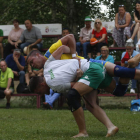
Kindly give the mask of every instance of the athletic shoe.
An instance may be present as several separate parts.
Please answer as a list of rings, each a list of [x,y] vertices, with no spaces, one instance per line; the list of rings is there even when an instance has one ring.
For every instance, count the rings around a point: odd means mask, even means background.
[[[9,109],[10,107],[10,103],[7,103],[6,105],[6,109]]]
[[[130,89],[130,93],[135,93],[135,89]]]
[[[128,43],[133,42],[133,41],[130,37],[126,42]]]

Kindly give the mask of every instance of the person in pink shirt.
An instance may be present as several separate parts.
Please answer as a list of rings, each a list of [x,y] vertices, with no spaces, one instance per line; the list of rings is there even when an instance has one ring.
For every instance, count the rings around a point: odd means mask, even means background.
[[[19,22],[16,18],[15,20],[13,20],[14,29],[11,30],[8,37],[8,42],[4,48],[4,58],[6,58],[6,56],[12,53],[11,50],[14,49],[19,48],[19,47],[15,47],[15,43],[18,39],[19,40],[20,37],[22,32],[23,32],[23,29],[19,27]],[[20,46],[20,44],[18,45]]]

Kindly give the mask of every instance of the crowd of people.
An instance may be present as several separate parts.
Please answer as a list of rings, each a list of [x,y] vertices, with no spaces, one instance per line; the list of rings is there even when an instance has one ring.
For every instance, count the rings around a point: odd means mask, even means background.
[[[13,22],[14,28],[11,30],[8,37],[8,42],[4,48],[2,47],[3,31],[0,29],[0,54],[2,58],[0,62],[0,99],[7,98],[6,108],[10,108],[10,100],[11,96],[14,92],[14,77],[19,78],[19,85],[26,84],[31,92],[39,93],[41,95],[45,95],[45,100],[43,103],[47,108],[52,109],[54,101],[58,99],[61,94],[66,94],[67,102],[75,119],[79,129],[79,133],[75,137],[87,137],[88,135],[86,128],[83,112],[80,101],[81,97],[83,97],[87,109],[102,123],[106,126],[107,130],[106,138],[117,133],[119,129],[110,120],[104,111],[96,104],[98,89],[103,89],[106,91],[111,93],[116,96],[124,96],[127,90],[129,81],[132,79],[131,93],[135,93],[136,85],[136,80],[140,80],[140,63],[139,65],[140,57],[139,53],[140,43],[140,32],[139,28],[140,16],[140,2],[138,2],[134,13],[135,25],[132,22],[131,15],[126,10],[124,5],[119,5],[118,12],[115,17],[115,27],[112,34],[113,40],[113,44],[109,47],[113,47],[116,45],[119,47],[126,47],[126,51],[122,53],[121,60],[121,66],[115,65],[113,56],[109,55],[109,48],[107,38],[107,31],[105,27],[103,27],[101,19],[96,19],[94,23],[94,27],[91,27],[91,22],[92,20],[90,16],[86,16],[84,20],[86,25],[80,30],[79,41],[78,43],[70,32],[68,28],[63,28],[62,33],[62,38],[52,45],[44,55],[40,52],[43,46],[41,32],[37,27],[33,26],[30,20],[25,20],[25,25],[26,29],[24,30],[19,27],[19,22],[16,18]],[[134,45],[133,41],[137,33],[136,52],[134,49]],[[83,52],[83,58],[81,55],[81,47]],[[25,70],[25,66],[27,66],[27,73]],[[130,31],[134,28],[133,32]],[[92,58],[96,56],[93,60]],[[27,55],[25,59],[25,55]]]

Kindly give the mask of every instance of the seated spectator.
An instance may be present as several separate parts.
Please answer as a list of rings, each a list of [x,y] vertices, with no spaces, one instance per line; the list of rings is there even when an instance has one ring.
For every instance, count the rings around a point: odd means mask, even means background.
[[[105,27],[102,27],[102,23],[100,19],[96,19],[94,23],[94,29],[92,30],[92,34],[91,38],[95,38],[99,41],[95,44],[92,44],[88,46],[88,55],[90,59],[91,57],[91,53],[94,47],[95,49],[96,47],[97,56],[101,55],[100,54],[100,50],[102,46],[106,46],[107,44],[107,32]]]
[[[140,7],[139,9],[140,5],[140,1],[138,2],[136,2],[136,6],[134,14],[135,26],[133,33],[130,39],[127,40],[127,42],[133,42],[136,35],[137,33],[137,41],[139,41],[140,37],[140,29],[139,31],[140,25]],[[140,45],[140,42],[136,44],[136,50],[138,51],[140,47],[139,43]]]
[[[0,54],[2,59],[3,57],[3,48],[2,44],[3,38],[3,31],[4,30],[0,29]]]
[[[91,22],[92,20],[91,19],[88,15],[86,18],[85,16],[85,27],[82,28],[80,32],[80,36],[79,41],[81,42],[77,42],[76,45],[76,50],[78,54],[79,56],[80,54],[80,50],[82,46],[83,50],[84,58],[87,58],[87,46],[90,45],[91,31],[92,33]]]
[[[138,54],[140,53],[134,50],[134,44],[132,42],[128,42],[125,44],[126,50],[126,51],[122,53],[121,62],[121,66],[123,66],[127,67],[128,65],[128,60],[132,58]],[[130,93],[135,93],[136,86],[137,82],[136,80],[132,79],[132,85],[131,86]],[[140,69],[140,62],[139,64],[136,68],[135,66],[136,69]]]
[[[70,33],[68,28],[63,28],[62,31],[62,36],[66,36],[66,35],[70,34]]]
[[[30,45],[30,47],[35,46],[33,45],[37,45],[39,50],[42,48],[42,44],[41,40],[42,42],[42,37],[40,29],[36,27],[32,26],[32,24],[30,20],[26,20],[25,22],[26,30],[25,29],[21,35],[20,39],[16,42],[15,43],[15,47],[17,47],[19,43],[23,43],[20,45],[20,49],[21,49],[23,53],[23,49],[28,46]]]
[[[14,28],[14,29],[11,30],[8,37],[8,42],[4,48],[4,60],[6,57],[7,56],[12,53],[11,50],[17,48],[19,48],[19,44],[18,46],[15,46],[15,42],[18,41],[21,35],[24,30],[23,29],[19,27],[19,22],[17,19],[13,20]]]
[[[0,99],[6,98],[5,97],[5,95],[7,100],[6,107],[8,109],[10,108],[10,104],[11,94],[14,93],[14,87],[13,80],[14,76],[12,71],[9,67],[8,69],[6,62],[3,60],[1,60],[0,63]]]
[[[113,47],[115,46],[115,42],[116,43],[118,47],[122,47],[125,46],[126,36],[128,40],[131,36],[130,29],[132,23],[132,19],[130,13],[129,13],[125,11],[125,6],[123,5],[119,5],[118,12],[115,17],[115,28],[114,28],[112,36],[114,40],[113,39],[113,44],[109,47]]]
[[[48,109],[52,109],[53,107],[53,103],[54,103],[56,99],[58,99],[61,94],[57,93],[55,93],[51,88],[50,90],[50,94],[49,95],[45,94],[45,102],[43,103],[46,108]]]
[[[7,66],[12,69],[13,72],[15,77],[19,77],[20,84],[21,83],[23,83],[24,85],[25,81],[25,70],[24,72],[25,64],[25,59],[21,54],[20,50],[19,49],[15,49],[13,53],[13,54],[8,55],[5,60],[7,62]]]
[[[96,57],[95,60],[99,60],[110,61],[108,62],[114,63],[114,58],[110,55],[109,54],[109,48],[107,46],[103,46],[102,48],[101,46],[101,55]]]

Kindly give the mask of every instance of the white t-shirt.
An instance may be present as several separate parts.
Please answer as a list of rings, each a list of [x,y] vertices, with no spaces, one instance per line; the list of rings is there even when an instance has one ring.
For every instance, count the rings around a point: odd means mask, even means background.
[[[61,93],[65,93],[71,88],[71,84],[70,82],[74,81],[76,77],[77,73],[77,69],[79,69],[79,64],[78,60],[74,59],[60,60],[55,60],[53,56],[51,56],[46,62],[44,66],[44,74],[45,80],[47,84],[54,92]],[[88,63],[86,59],[81,59],[81,69],[84,73],[89,67],[89,61]]]

